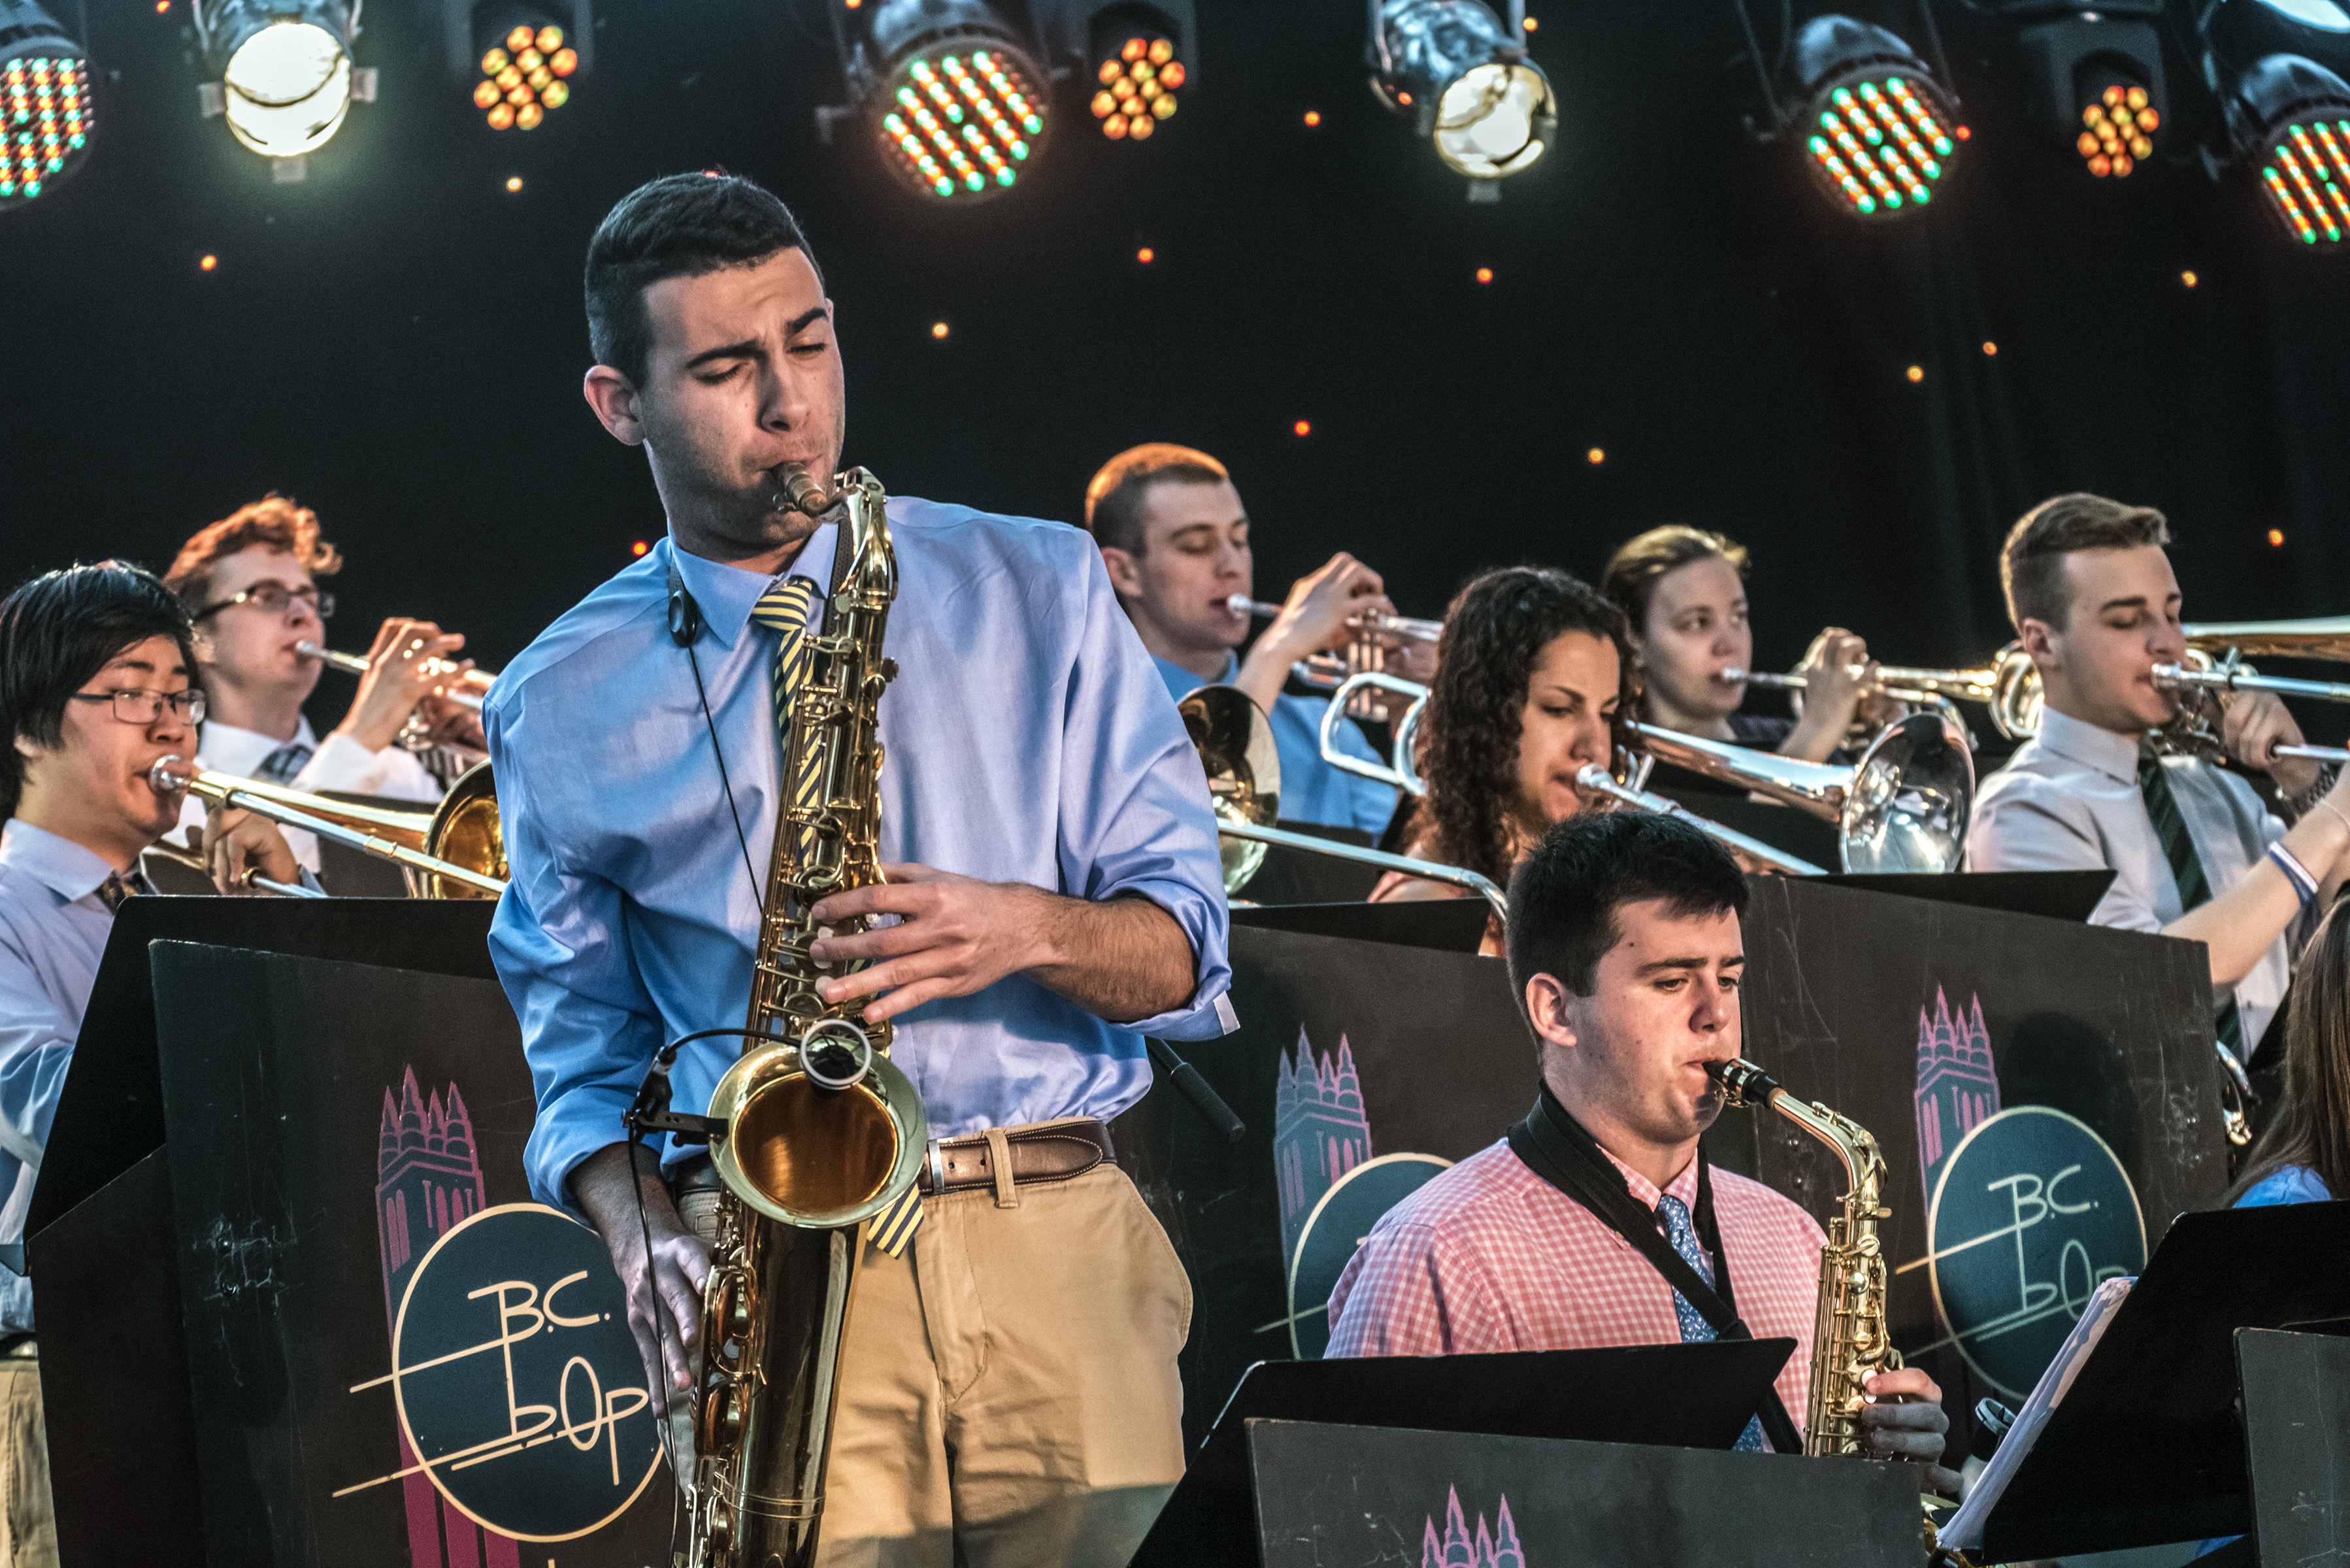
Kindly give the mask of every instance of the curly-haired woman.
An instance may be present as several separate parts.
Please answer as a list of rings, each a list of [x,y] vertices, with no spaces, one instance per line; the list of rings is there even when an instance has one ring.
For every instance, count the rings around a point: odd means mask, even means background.
[[[2273,1116],[2248,1157],[2241,1177],[2226,1195],[2227,1206],[2251,1206],[2326,1200],[2350,1195],[2350,905],[2335,903],[2299,956],[2288,997],[2282,1067],[2282,1093]]]
[[[1466,867],[1505,886],[1513,868],[1551,826],[1589,805],[1574,781],[1583,765],[1609,765],[1619,716],[1629,708],[1627,648],[1622,614],[1593,587],[1562,570],[1523,566],[1488,571],[1464,587],[1448,608],[1417,763],[1429,788],[1404,829],[1404,852],[1410,857]],[[1373,901],[1465,897],[1451,886],[1390,873],[1371,894]]]

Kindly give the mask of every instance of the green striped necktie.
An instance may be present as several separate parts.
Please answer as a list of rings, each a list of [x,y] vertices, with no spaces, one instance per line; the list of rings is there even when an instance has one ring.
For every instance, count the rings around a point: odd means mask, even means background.
[[[788,748],[791,704],[798,685],[806,678],[812,654],[806,628],[819,595],[816,584],[802,576],[772,584],[752,608],[751,621],[778,634],[773,662],[772,680],[779,746]],[[918,1189],[910,1188],[869,1222],[868,1238],[889,1256],[900,1257],[911,1243],[923,1218]],[[812,805],[822,783],[815,758],[805,758],[790,784],[791,798],[795,807]],[[808,847],[804,837],[794,838],[795,857],[804,855]],[[777,832],[788,830],[788,817],[779,814]],[[787,749],[779,759],[779,767],[793,765]]]
[[[2184,914],[2210,901],[2211,889],[2160,757],[2149,752],[2141,753],[2137,781],[2149,815],[2172,871]],[[2217,1007],[2214,1024],[2219,1041],[2240,1061],[2244,1057],[2241,1024],[2236,1002],[2230,996]]]

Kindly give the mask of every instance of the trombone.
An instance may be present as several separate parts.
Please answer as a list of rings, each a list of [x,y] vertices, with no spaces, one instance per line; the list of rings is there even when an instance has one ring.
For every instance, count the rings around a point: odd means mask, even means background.
[[[423,674],[450,677],[456,684],[441,689],[435,695],[478,713],[482,711],[484,698],[496,679],[495,673],[478,670],[463,670],[459,665],[437,658],[426,662]],[[371,667],[365,658],[329,649],[307,641],[297,643],[296,651],[303,657],[317,660],[332,668],[355,676],[364,676]]]
[[[247,888],[273,895],[303,898],[321,898],[328,897],[324,891],[299,884],[284,883],[261,875],[257,867],[248,867],[238,881]],[[149,854],[210,876],[212,868],[208,861],[200,855],[164,837],[147,846],[142,855]]]
[[[1997,669],[1951,670],[1880,665],[1867,695],[1879,695],[1922,709],[1930,709],[1965,728],[1956,702],[1965,701],[1997,709]],[[1743,684],[1772,690],[1804,691],[1808,690],[1808,677],[1800,671],[1783,674],[1753,671],[1731,666],[1714,678],[1724,684]],[[1856,680],[1866,670],[1866,665],[1847,667]]]
[[[1656,814],[1678,816],[1728,846],[1783,874],[1796,876],[1825,875],[1825,868],[1720,824],[1696,815],[1676,801],[1641,787],[1654,758],[1645,755],[1629,764],[1634,771],[1623,780],[1595,764],[1586,764],[1577,773],[1576,784],[1590,794],[1605,794],[1631,808]]]
[[[2156,682],[2181,691],[2209,691],[2220,697],[2238,691],[2257,691],[2340,702],[2350,701],[2350,685],[2260,675],[2244,659],[2248,655],[2350,663],[2350,617],[2227,623],[2190,623],[2181,627],[2189,650],[2185,660],[2154,666]],[[2043,700],[2038,670],[2015,644],[2001,653],[1992,720],[2005,737],[2022,740],[2036,733]],[[2215,757],[2223,754],[2219,736],[2199,713],[2186,710],[2157,734],[2169,747]],[[2299,754],[2289,748],[2275,754]]]
[[[1280,845],[1459,887],[1482,897],[1503,929],[1507,926],[1507,902],[1501,888],[1485,876],[1470,869],[1417,859],[1278,828],[1279,759],[1268,718],[1248,695],[1231,686],[1210,684],[1182,698],[1178,708],[1206,772],[1220,836],[1223,882],[1228,897],[1238,894],[1261,867],[1268,845]]]
[[[1635,722],[1629,726],[1648,755],[1794,807],[1839,826],[1839,865],[1846,873],[1942,873],[1957,869],[1962,854],[1975,786],[1973,763],[1963,727],[1939,712],[1915,713],[1885,727],[1855,766],[1819,764]],[[1382,672],[1364,672],[1340,683],[1321,722],[1322,755],[1332,765],[1422,796],[1427,788],[1412,763],[1410,749],[1425,710],[1429,689]],[[1382,766],[1347,756],[1335,743],[1341,707],[1353,688],[1372,684],[1416,698],[1399,723],[1389,765]],[[1652,811],[1669,802],[1639,787],[1645,777],[1621,782],[1597,768],[1587,768],[1617,787],[1592,786],[1625,804]],[[1756,854],[1755,840],[1682,810],[1679,814],[1732,848]],[[1757,857],[1801,876],[1821,869],[1774,849]]]
[[[1343,650],[1316,653],[1292,665],[1292,675],[1301,682],[1320,691],[1335,691],[1353,676],[1386,670],[1391,643],[1417,642],[1433,646],[1441,636],[1442,623],[1366,610],[1349,618],[1347,624],[1355,635]],[[1283,606],[1253,600],[1243,593],[1228,597],[1224,606],[1235,617],[1270,619],[1282,614]],[[1390,721],[1390,706],[1369,691],[1358,691],[1347,706],[1353,716],[1378,723]]]
[[[487,763],[479,764],[464,773],[435,808],[409,811],[361,805],[191,766],[176,754],[156,761],[147,776],[158,794],[192,794],[225,808],[245,810],[402,866],[412,896],[440,898],[497,897],[505,890],[504,839]]]

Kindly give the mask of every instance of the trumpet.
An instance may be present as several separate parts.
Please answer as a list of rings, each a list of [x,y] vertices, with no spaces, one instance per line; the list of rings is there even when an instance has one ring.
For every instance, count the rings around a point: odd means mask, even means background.
[[[1953,670],[1879,665],[1867,694],[1879,695],[1919,708],[1929,708],[1964,726],[1955,703],[1961,701],[1996,709],[1997,697],[1997,669]],[[1713,677],[1724,684],[1745,684],[1773,690],[1808,691],[1808,677],[1800,671],[1783,674],[1753,671],[1731,666]],[[1867,670],[1866,665],[1847,666],[1850,676],[1858,680]]]
[[[1239,893],[1260,868],[1271,844],[1336,857],[1465,888],[1484,898],[1504,929],[1507,925],[1507,902],[1500,887],[1478,872],[1289,831],[1276,827],[1280,776],[1278,753],[1268,718],[1246,694],[1231,686],[1209,685],[1189,693],[1178,707],[1207,774],[1222,857],[1222,878],[1228,897]]]
[[[478,713],[483,709],[483,700],[496,678],[494,672],[464,670],[456,664],[438,658],[426,661],[422,672],[430,676],[446,676],[452,683],[435,693],[443,699]],[[307,640],[296,645],[296,653],[353,676],[364,676],[371,667],[365,658],[326,649]]]
[[[149,785],[159,794],[192,794],[225,808],[245,810],[402,866],[413,897],[497,897],[504,891],[505,858],[494,794],[486,763],[469,769],[435,808],[404,811],[358,805],[193,767],[175,754],[160,758],[148,772]]]
[[[1347,625],[1355,635],[1343,650],[1319,652],[1292,665],[1294,678],[1318,690],[1336,691],[1349,678],[1364,673],[1387,671],[1388,657],[1407,643],[1418,643],[1432,649],[1441,636],[1442,623],[1367,610],[1348,618]],[[1355,717],[1379,723],[1390,721],[1389,705],[1369,691],[1358,691],[1347,704],[1333,700],[1333,709],[1344,707]],[[1226,610],[1237,618],[1274,618],[1282,613],[1283,606],[1251,599],[1246,594],[1233,594],[1225,600]]]

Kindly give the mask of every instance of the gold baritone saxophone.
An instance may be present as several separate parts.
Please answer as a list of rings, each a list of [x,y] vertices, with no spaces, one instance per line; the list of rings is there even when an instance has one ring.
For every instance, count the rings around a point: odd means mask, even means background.
[[[718,1085],[710,1107],[712,1159],[724,1188],[705,1301],[689,1536],[679,1560],[689,1568],[800,1568],[816,1558],[844,1333],[852,1303],[862,1224],[915,1185],[928,1128],[918,1091],[888,1056],[892,1027],[861,1023],[862,1000],[830,1007],[818,996],[812,906],[825,896],[880,881],[878,703],[897,670],[882,649],[898,577],[880,483],[860,468],[838,475],[830,493],[799,469],[785,470],[780,504],[815,517],[838,512],[838,585],[810,624],[808,657],[783,723],[778,817],[755,955],[744,1052]]]
[[[1769,1106],[1833,1149],[1846,1169],[1846,1187],[1828,1224],[1822,1255],[1803,1448],[1808,1456],[1857,1456],[1864,1452],[1859,1418],[1868,1377],[1903,1367],[1903,1357],[1891,1343],[1887,1320],[1887,1272],[1877,1232],[1878,1222],[1892,1216],[1883,1199],[1888,1171],[1873,1133],[1822,1104],[1797,1101],[1756,1064],[1742,1059],[1706,1064],[1706,1072],[1721,1087],[1726,1107]],[[1936,1568],[1974,1568],[1969,1558],[1937,1542],[1937,1520],[1947,1517],[1948,1505],[1934,1498],[1925,1503],[1921,1528],[1929,1562]]]

